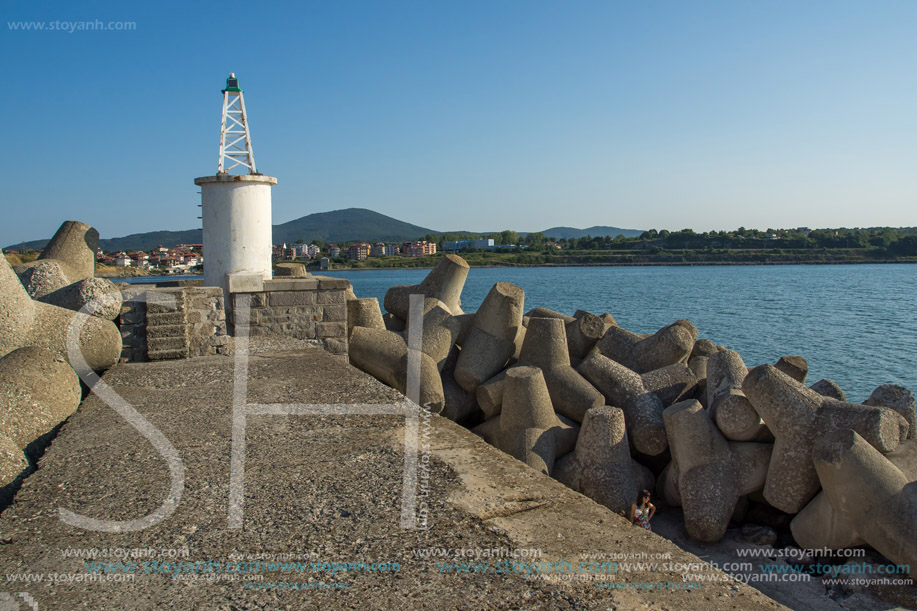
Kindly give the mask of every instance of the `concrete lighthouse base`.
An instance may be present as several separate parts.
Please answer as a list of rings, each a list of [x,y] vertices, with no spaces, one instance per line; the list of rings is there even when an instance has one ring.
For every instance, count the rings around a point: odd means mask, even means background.
[[[222,287],[224,294],[229,295],[228,274],[258,274],[267,281],[272,275],[271,256],[272,238],[271,187],[277,184],[277,178],[260,175],[241,175],[219,174],[196,178],[193,183],[201,187],[202,203],[204,273],[204,285]]]

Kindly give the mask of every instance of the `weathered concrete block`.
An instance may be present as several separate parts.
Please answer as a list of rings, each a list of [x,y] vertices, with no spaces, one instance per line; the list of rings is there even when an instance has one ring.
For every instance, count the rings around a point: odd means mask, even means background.
[[[345,322],[322,322],[315,325],[316,338],[320,339],[335,338],[347,338],[347,330]]]
[[[809,386],[810,389],[821,395],[846,402],[846,395],[839,385],[830,380],[822,379]]]
[[[37,260],[17,267],[16,270],[31,297],[37,299],[71,284],[94,276],[96,251],[99,237],[98,231],[86,224],[76,221],[65,221],[42,251]]]
[[[517,366],[507,370],[504,394],[504,404],[500,419],[499,447],[519,460],[546,474],[550,474],[556,456],[557,446],[555,435],[552,429],[560,424],[553,408],[543,374],[538,368]]]
[[[506,373],[502,371],[477,387],[476,392],[477,403],[488,419],[493,418],[501,413]]]
[[[526,333],[519,359],[520,363],[534,366],[542,369],[556,411],[580,423],[589,409],[604,405],[605,400],[601,393],[571,366],[567,345],[563,318],[531,318]]]
[[[383,314],[383,321],[387,330],[399,333],[404,331],[406,324],[404,320],[397,317],[389,313]]]
[[[34,300],[69,286],[71,282],[60,262],[53,260],[37,260],[30,263],[16,266],[15,271],[26,291]]]
[[[14,482],[29,469],[29,463],[21,449],[10,439],[4,435],[0,434],[0,488],[3,488]]]
[[[625,366],[629,365],[631,352],[636,344],[643,340],[643,336],[637,334],[629,331],[619,326],[615,325],[607,328],[605,335],[595,344],[601,354]]]
[[[707,360],[707,405],[717,425],[727,439],[739,441],[747,441],[759,439],[768,434],[766,425],[740,388],[748,371],[740,355],[736,352],[728,350],[714,352]]]
[[[782,356],[774,366],[779,370],[800,383],[804,383],[808,372],[808,365],[806,360],[800,356]]]
[[[461,314],[461,294],[469,269],[467,262],[459,256],[452,254],[447,254],[419,285],[403,285],[390,288],[386,293],[384,300],[384,306],[387,311],[404,320],[408,318],[409,300],[410,294],[422,294],[426,297],[432,297],[441,300],[450,312],[456,315]]]
[[[433,298],[425,298],[421,323],[422,327],[421,350],[433,359],[440,371],[444,368],[447,359],[453,351],[454,345],[461,328],[461,322],[452,315],[443,302]],[[406,338],[410,338],[411,328],[410,324],[404,334]]]
[[[806,507],[795,516],[790,525],[794,538],[802,548],[817,549],[825,548],[834,550],[863,545],[865,541],[860,533],[860,525],[855,516],[837,511],[832,504],[826,492],[822,489]],[[885,455],[886,459],[903,473],[909,482],[917,481],[917,440],[910,439],[900,444],[896,450]]]
[[[339,289],[335,289],[331,290],[320,290],[317,294],[317,303],[324,305],[344,305],[347,300],[347,294],[345,290]]]
[[[574,321],[574,317],[566,315],[556,311],[541,307],[538,307],[525,314],[525,317],[530,318],[558,318],[562,320],[566,323]]]
[[[351,364],[375,377],[403,394],[407,393],[408,349],[404,338],[396,333],[384,330],[355,327],[348,343],[348,353]],[[428,408],[434,413],[440,413],[444,409],[445,401],[441,376],[434,361],[427,355],[420,351],[419,356],[421,365],[420,380],[420,403]],[[327,324],[344,324],[342,323],[323,323]]]
[[[517,352],[517,339],[522,331],[522,312],[524,300],[524,291],[516,285],[498,281],[492,288],[471,321],[471,328],[463,339],[462,351],[457,364],[455,373],[456,381],[469,392],[475,392],[479,385],[499,372],[510,358]]]
[[[56,354],[45,348],[35,347],[22,347],[0,358],[0,434],[12,440],[22,450],[30,443],[50,431],[77,410],[81,399],[81,391],[78,377],[62,355]]]
[[[624,412],[618,408],[607,406],[601,406],[589,410],[584,419],[573,455],[580,470],[580,488],[582,493],[616,512],[628,509],[636,497],[637,489],[625,424]]]
[[[23,346],[42,346],[65,356],[74,368],[83,369],[83,363],[72,361],[67,347],[74,343],[73,358],[85,362],[86,366],[97,371],[106,369],[118,361],[121,353],[121,336],[119,330],[112,322],[32,300],[9,265],[5,257],[0,256],[0,334],[0,357]],[[75,343],[69,340],[71,323],[78,339]]]
[[[917,420],[915,420],[915,402],[914,395],[906,388],[898,385],[884,384],[876,388],[863,405],[887,407],[897,412],[904,417],[909,426],[908,439],[917,438]]]
[[[291,306],[316,305],[316,292],[312,291],[273,291],[266,294],[269,306]]]
[[[455,422],[461,422],[465,420],[475,413],[478,408],[474,393],[467,392],[456,383],[453,374],[453,370],[446,370],[444,369],[441,374],[444,397],[444,407],[440,415]]]
[[[495,336],[477,327],[472,327],[469,331],[456,365],[455,376],[456,381],[461,387],[470,392],[474,392],[481,383],[489,379],[502,370],[515,351],[515,345],[513,341]]]
[[[510,341],[514,341],[522,324],[522,320],[524,300],[524,291],[518,286],[505,282],[497,282],[491,289],[472,319],[471,325],[490,334]]]
[[[771,365],[762,365],[750,370],[742,385],[743,392],[776,437],[775,446],[763,494],[768,503],[787,513],[798,513],[812,498],[820,486],[812,459],[812,448],[817,438],[839,428],[850,428],[859,432],[882,452],[895,450],[901,438],[902,424],[897,413],[886,408],[865,406],[837,401],[820,395]]]
[[[65,221],[42,251],[37,260],[57,260],[63,264],[71,283],[94,276],[96,251],[98,246],[99,235],[98,231],[89,225],[76,221]]]
[[[186,334],[186,324],[178,324],[176,325],[147,325],[146,332],[146,337],[149,339],[172,338],[184,338]]]
[[[669,446],[662,415],[664,406],[658,396],[645,388],[642,376],[598,352],[591,354],[580,364],[578,371],[596,388],[602,393],[608,405],[619,407],[623,410],[627,424],[629,436],[638,452],[649,455],[659,455]]]
[[[617,326],[608,327],[604,337],[595,344],[602,354],[641,374],[677,363],[686,362],[691,355],[698,331],[690,321],[679,320],[648,337],[636,334]]]
[[[694,347],[692,348],[691,357],[702,356],[709,357],[718,352],[718,347],[714,342],[708,339],[697,339],[694,344]]]
[[[305,265],[303,263],[291,262],[283,262],[278,264],[274,267],[273,274],[276,277],[289,277],[304,278],[308,276]]]
[[[699,402],[694,400],[674,404],[663,412],[673,458],[678,474],[678,486],[684,511],[685,527],[691,537],[706,542],[718,541],[724,535],[739,495],[738,478],[728,444],[712,422]]]
[[[241,272],[227,274],[227,286],[229,294],[242,293],[260,293],[264,291],[264,278],[262,274],[258,273]]]
[[[152,336],[147,335],[147,343],[149,351],[164,351],[181,350],[187,356],[188,342],[183,333],[181,336],[172,336],[162,337]]]
[[[917,487],[911,485],[907,476],[855,431],[848,429],[838,429],[819,437],[812,454],[818,476],[833,507],[840,513],[858,525],[857,529],[866,542],[894,563],[901,565],[917,566],[917,507]]]
[[[325,322],[346,322],[347,318],[346,304],[334,304],[332,305],[322,305],[322,320]]]
[[[325,349],[331,354],[342,355],[346,355],[348,352],[348,344],[346,339],[328,338],[323,340]],[[305,339],[312,339],[307,337]]]
[[[640,375],[645,389],[658,397],[663,405],[668,406],[694,395],[698,381],[691,369],[685,363],[677,363],[647,372]]]
[[[90,277],[74,283],[39,298],[42,302],[106,319],[113,320],[119,315],[122,304],[122,296],[120,290],[108,279]]]
[[[352,287],[348,279],[323,276],[314,276],[313,278],[317,281],[319,290],[330,290],[337,289],[346,291],[347,289]],[[300,280],[296,283],[301,283],[305,281]]]
[[[592,350],[598,340],[604,336],[606,328],[605,323],[601,318],[587,312],[579,311],[580,316],[569,322],[565,326],[569,354],[571,358],[582,359]]]
[[[681,507],[682,503],[680,492],[678,489],[678,475],[677,468],[673,460],[662,470],[656,481],[656,493],[669,507]]]
[[[363,298],[348,301],[346,305],[347,313],[347,320],[348,338],[351,333],[354,326],[358,326],[379,329],[386,329],[377,298]]]
[[[650,337],[642,340],[634,346],[630,356],[631,368],[641,374],[662,368],[670,365],[687,361],[693,349],[694,342],[697,337],[697,331],[693,324],[684,320],[680,320],[658,331]]]

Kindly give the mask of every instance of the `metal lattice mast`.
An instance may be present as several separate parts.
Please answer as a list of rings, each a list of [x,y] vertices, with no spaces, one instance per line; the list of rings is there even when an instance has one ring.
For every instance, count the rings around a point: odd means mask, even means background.
[[[257,174],[246,113],[243,92],[234,73],[230,73],[226,83],[226,87],[223,91],[223,101],[220,152],[218,170],[218,174],[226,173],[239,166],[243,166],[249,170],[249,174]]]

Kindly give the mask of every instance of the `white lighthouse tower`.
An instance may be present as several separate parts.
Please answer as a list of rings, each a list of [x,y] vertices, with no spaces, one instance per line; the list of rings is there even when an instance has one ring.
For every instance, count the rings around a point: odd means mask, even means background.
[[[222,126],[218,170],[215,175],[196,178],[193,183],[201,187],[202,205],[204,285],[222,287],[229,303],[229,274],[259,275],[266,280],[271,278],[272,265],[271,187],[277,183],[277,178],[261,175],[256,169],[242,90],[235,75],[231,73],[223,90]],[[246,173],[229,173],[233,170]]]

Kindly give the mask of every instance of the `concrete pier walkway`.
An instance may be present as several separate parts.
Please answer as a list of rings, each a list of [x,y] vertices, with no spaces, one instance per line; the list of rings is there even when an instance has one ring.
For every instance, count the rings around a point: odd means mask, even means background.
[[[165,459],[137,430],[95,394],[65,424],[0,520],[0,571],[4,576],[0,608],[41,609],[660,609],[775,609],[784,608],[751,587],[731,581],[709,581],[725,575],[668,541],[629,524],[625,519],[502,453],[455,424],[436,416],[418,417],[414,528],[405,528],[405,430],[412,436],[411,419],[401,415],[248,415],[246,422],[242,529],[229,528],[230,465],[236,361],[233,357],[205,357],[190,360],[116,365],[103,380],[163,434],[180,456],[184,479],[175,513],[149,528],[128,532],[98,532],[67,525],[59,518],[59,508],[100,520],[135,520],[156,511],[168,496],[172,479]],[[247,400],[249,404],[294,405],[357,403],[380,405],[404,402],[402,396],[329,354],[316,349],[255,354],[248,359]]]

